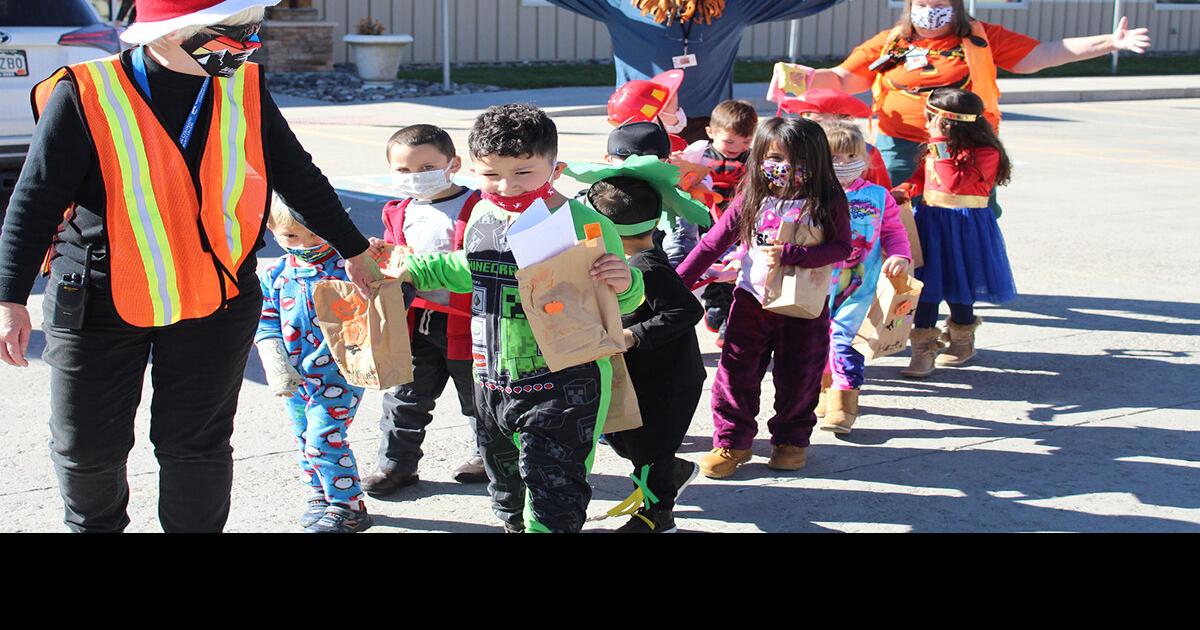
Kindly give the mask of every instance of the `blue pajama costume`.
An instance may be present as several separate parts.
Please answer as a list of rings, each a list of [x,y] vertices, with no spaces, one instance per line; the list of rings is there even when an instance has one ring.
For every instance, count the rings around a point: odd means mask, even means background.
[[[317,322],[312,293],[316,283],[322,280],[348,280],[344,259],[332,251],[330,256],[311,266],[300,264],[290,255],[285,255],[259,274],[264,300],[256,341],[273,338],[282,339],[290,361],[304,380],[304,384],[285,401],[296,439],[303,478],[330,503],[349,508],[363,499],[357,465],[346,434],[362,397],[363,389],[347,383],[333,359]]]
[[[831,375],[834,388],[844,390],[860,389],[864,381],[865,357],[851,346],[870,309],[881,273],[885,246],[889,249],[888,255],[910,256],[907,240],[897,207],[888,190],[860,178],[845,191],[849,203],[852,253],[845,261],[835,264],[832,278],[829,302],[831,332],[828,371]]]

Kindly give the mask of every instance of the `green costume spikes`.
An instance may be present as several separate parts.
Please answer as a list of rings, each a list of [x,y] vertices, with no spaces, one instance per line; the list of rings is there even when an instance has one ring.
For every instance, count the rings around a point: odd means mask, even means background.
[[[564,172],[571,177],[583,183],[590,184],[613,177],[624,176],[643,180],[652,186],[662,199],[662,208],[672,225],[676,225],[676,219],[681,218],[693,224],[703,227],[712,225],[708,209],[705,205],[677,187],[681,170],[676,166],[660,160],[655,156],[631,156],[620,165],[597,163],[569,163]],[[634,226],[617,225],[618,232],[623,235],[640,234],[654,226],[638,224]],[[639,229],[625,234],[624,227]]]

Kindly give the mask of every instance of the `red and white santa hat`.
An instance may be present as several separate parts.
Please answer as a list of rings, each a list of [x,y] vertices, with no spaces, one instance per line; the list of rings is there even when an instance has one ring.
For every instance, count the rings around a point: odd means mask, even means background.
[[[255,7],[269,7],[278,4],[281,0],[137,0],[137,20],[121,34],[121,39],[132,44],[143,44],[151,42],[178,29],[191,26],[206,26],[216,24],[243,10]]]

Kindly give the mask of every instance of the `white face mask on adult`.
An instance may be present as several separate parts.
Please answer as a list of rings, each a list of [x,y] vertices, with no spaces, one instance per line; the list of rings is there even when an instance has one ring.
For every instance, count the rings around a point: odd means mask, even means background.
[[[954,15],[954,11],[953,7],[944,7],[912,6],[910,14],[911,23],[915,26],[927,30],[937,30],[945,26],[950,23]]]
[[[450,183],[449,169],[436,170],[411,173],[399,173],[395,171],[392,175],[393,187],[401,196],[419,199],[430,199],[434,195],[446,189]]]

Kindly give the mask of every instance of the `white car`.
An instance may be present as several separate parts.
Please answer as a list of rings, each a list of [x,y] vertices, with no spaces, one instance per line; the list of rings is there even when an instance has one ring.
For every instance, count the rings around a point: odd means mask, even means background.
[[[34,127],[31,105],[31,91],[34,86],[62,66],[104,57],[119,51],[121,47],[117,30],[102,20],[87,0],[0,0],[0,168],[15,169],[24,161]]]

